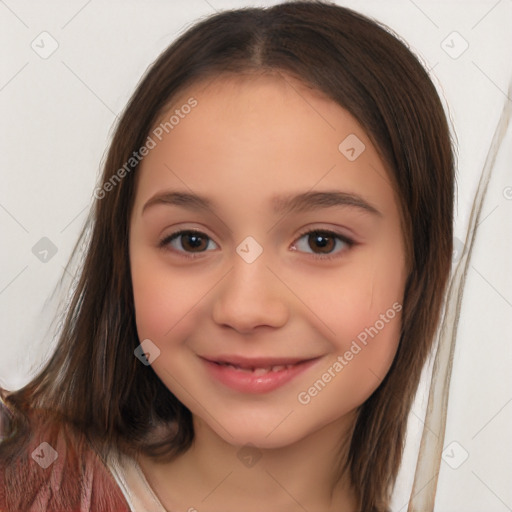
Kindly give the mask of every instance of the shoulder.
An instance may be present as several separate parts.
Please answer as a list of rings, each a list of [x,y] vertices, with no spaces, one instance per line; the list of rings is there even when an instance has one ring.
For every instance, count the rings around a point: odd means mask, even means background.
[[[129,508],[117,484],[101,458],[88,441],[77,429],[70,425],[41,414],[31,414],[27,436],[15,436],[5,439],[0,445],[0,510],[5,511],[50,512],[57,511],[90,512],[111,511],[128,512]]]

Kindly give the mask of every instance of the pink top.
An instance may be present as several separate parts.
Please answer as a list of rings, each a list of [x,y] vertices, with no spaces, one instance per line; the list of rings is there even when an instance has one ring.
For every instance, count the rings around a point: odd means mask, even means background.
[[[49,420],[44,416],[34,419],[31,438],[28,445],[14,459],[2,452],[2,433],[0,429],[0,511],[51,512],[65,510],[69,512],[168,512],[152,490],[136,460],[114,449],[109,452],[104,462],[75,428]]]

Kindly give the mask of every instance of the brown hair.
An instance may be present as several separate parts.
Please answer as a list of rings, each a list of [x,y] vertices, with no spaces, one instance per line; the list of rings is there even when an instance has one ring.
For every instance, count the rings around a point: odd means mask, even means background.
[[[449,130],[441,102],[426,71],[409,49],[385,28],[358,13],[328,2],[289,2],[268,8],[248,8],[218,13],[194,25],[165,50],[144,76],[119,120],[104,167],[102,184],[106,184],[144,143],[152,127],[176,95],[195,82],[229,73],[280,73],[294,77],[335,101],[359,121],[387,164],[400,204],[410,266],[404,297],[402,333],[396,357],[382,384],[359,409],[346,463],[362,511],[388,511],[390,496],[400,465],[408,415],[438,323],[451,262],[454,179],[454,164]],[[20,452],[30,433],[29,410],[41,409],[61,416],[94,442],[97,452],[103,454],[112,446],[125,450],[144,450],[147,454],[173,456],[188,449],[194,436],[190,411],[172,395],[152,370],[139,362],[132,353],[139,343],[135,322],[128,252],[129,219],[134,198],[136,166],[96,203],[80,241],[88,243],[84,262],[56,351],[39,375],[24,388],[5,397],[10,417],[10,437],[2,443],[0,460],[11,460]],[[174,424],[173,434],[158,438],[151,435],[157,425]]]

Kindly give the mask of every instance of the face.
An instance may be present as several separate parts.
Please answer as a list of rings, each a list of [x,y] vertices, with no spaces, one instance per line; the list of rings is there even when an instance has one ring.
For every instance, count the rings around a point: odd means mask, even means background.
[[[391,364],[398,345],[401,323],[401,306],[406,278],[405,256],[398,203],[386,169],[371,141],[356,120],[337,104],[290,78],[268,76],[224,78],[190,87],[161,119],[166,122],[177,108],[180,112],[167,132],[155,126],[152,137],[155,144],[138,168],[136,195],[130,223],[130,261],[138,334],[151,358],[157,355],[151,366],[169,390],[192,411],[195,418],[233,446],[251,443],[264,449],[288,445],[354,415],[355,411],[380,384]],[[193,108],[182,108],[192,96],[197,102]]]

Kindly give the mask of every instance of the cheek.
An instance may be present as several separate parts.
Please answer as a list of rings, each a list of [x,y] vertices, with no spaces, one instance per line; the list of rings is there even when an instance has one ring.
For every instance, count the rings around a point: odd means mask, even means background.
[[[340,346],[347,358],[352,358],[354,369],[358,369],[359,375],[366,375],[372,382],[376,379],[382,380],[390,366],[397,350],[401,331],[401,317],[403,294],[403,278],[399,267],[380,266],[367,283],[366,288],[358,293],[347,312],[348,316],[347,328],[343,340],[350,340],[350,346]]]
[[[359,337],[364,342],[366,329],[377,323],[378,330],[396,334],[400,329],[400,315],[397,309],[401,309],[405,281],[402,266],[396,264],[396,256],[388,258],[381,256],[377,258],[370,255],[357,257],[357,264],[350,264],[333,274],[303,275],[301,280],[294,281],[294,289],[317,319],[322,322],[315,322],[324,336],[331,340],[338,350],[344,351],[350,341]]]
[[[199,308],[210,287],[208,280],[196,272],[188,270],[173,269],[162,261],[141,252],[134,251],[131,260],[131,271],[137,330],[141,340],[147,338],[151,339],[158,345],[165,338],[176,338],[178,334],[183,333],[195,313]]]
[[[362,404],[378,386],[390,368],[398,347],[401,331],[402,305],[405,277],[401,256],[391,251],[381,251],[358,257],[357,264],[347,265],[347,270],[340,269],[338,276],[314,284],[309,281],[304,289],[317,290],[310,298],[310,304],[328,328],[322,330],[332,348],[332,355],[322,373],[315,376],[318,380],[310,382],[311,394],[305,389],[307,395],[304,400],[315,401],[314,409],[325,407],[334,415],[341,408],[349,410]]]
[[[325,303],[324,313],[326,320],[336,333],[329,337],[332,352],[324,366],[304,384],[296,398],[308,415],[322,421],[333,420],[361,406],[378,387],[388,372],[393,361],[400,341],[402,314],[402,289],[394,282],[389,283],[386,278],[381,280],[377,279],[368,284],[368,288],[356,288],[346,295],[343,308],[334,303]]]

